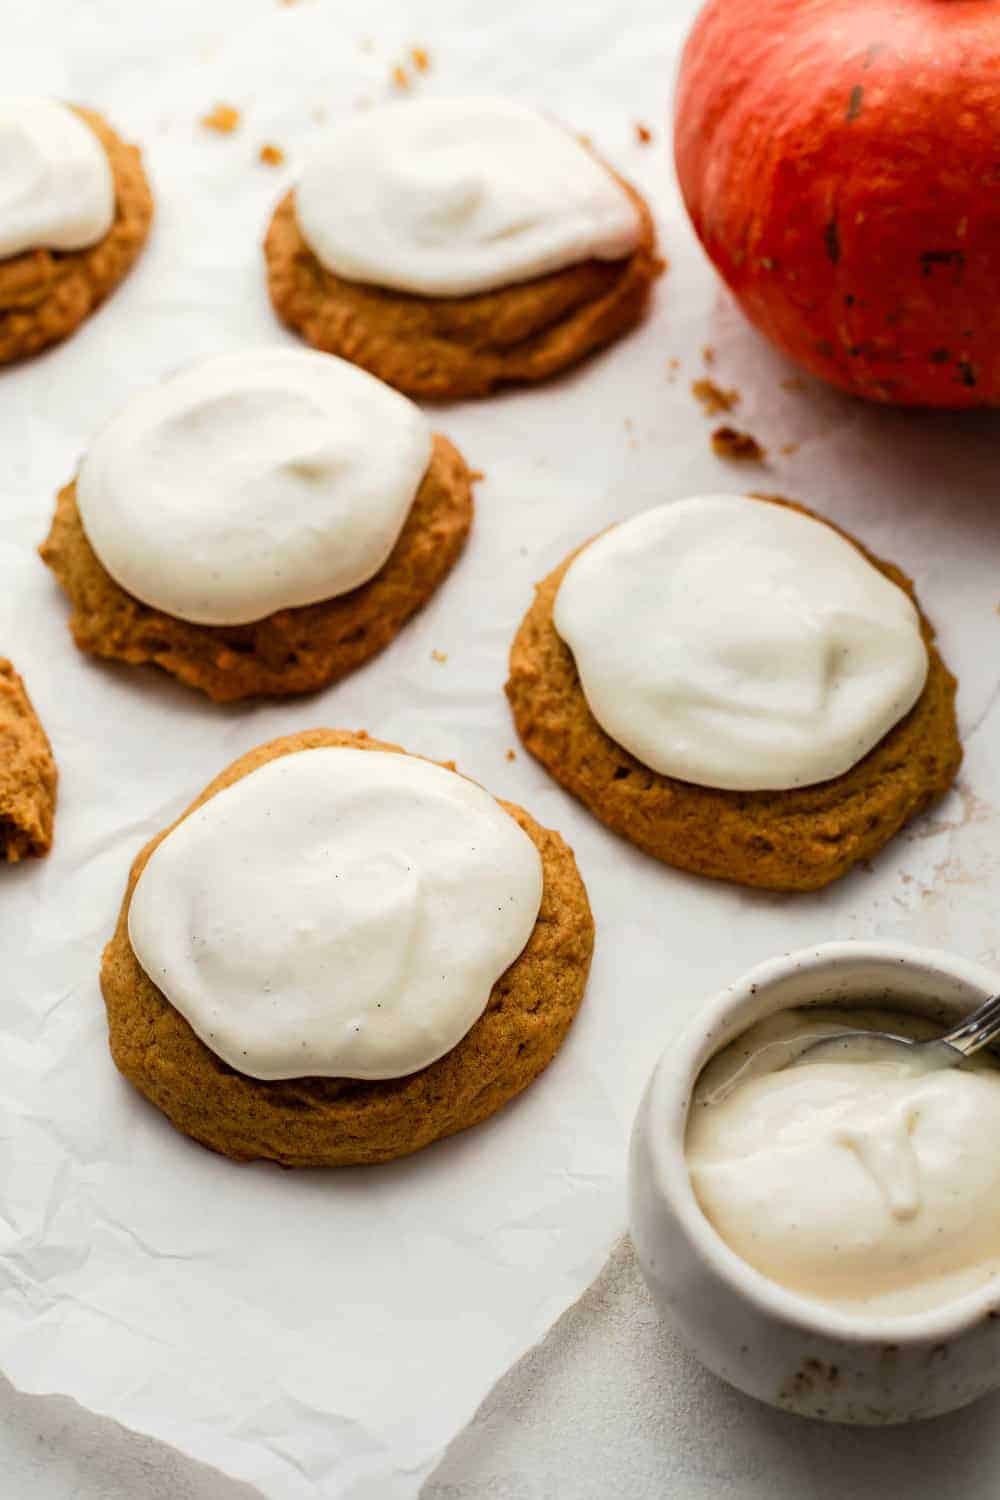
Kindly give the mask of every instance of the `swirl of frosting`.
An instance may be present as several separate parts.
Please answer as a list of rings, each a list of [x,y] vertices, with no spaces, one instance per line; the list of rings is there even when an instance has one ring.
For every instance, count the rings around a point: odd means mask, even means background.
[[[342,747],[304,750],[274,759],[218,793],[175,827],[153,852],[135,888],[128,917],[130,943],[142,968],[210,1049],[240,1072],[262,1080],[316,1075],[380,1079],[406,1076],[452,1050],[483,1012],[496,980],[521,953],[539,914],[543,880],[540,856],[533,842],[485,790],[453,772],[402,753]]]
[[[780,790],[823,782],[844,773],[864,757],[912,707],[923,690],[929,664],[916,609],[909,597],[832,528],[791,508],[731,495],[692,498],[649,510],[603,534],[579,553],[564,576],[555,601],[554,627],[573,652],[587,704],[605,731],[651,769],[698,785],[735,790]]]
[[[431,456],[431,433],[425,418],[413,403],[348,362],[310,351],[280,348],[253,350],[211,358],[134,397],[99,434],[83,461],[77,479],[77,499],[83,525],[94,551],[113,578],[135,597],[178,618],[208,625],[237,625],[343,594],[371,578],[385,563],[399,535]]]
[[[533,110],[506,100],[472,98],[431,100],[383,106],[341,124],[313,151],[296,190],[296,213],[303,236],[325,268],[348,279],[433,297],[466,295],[518,283],[594,257],[613,261],[629,254],[638,243],[642,229],[638,209],[617,179],[568,131]]]
[[[90,246],[106,236],[114,221],[115,191],[109,160],[99,140],[82,118],[64,104],[44,98],[10,96],[0,102],[0,259],[37,249],[74,250]]]

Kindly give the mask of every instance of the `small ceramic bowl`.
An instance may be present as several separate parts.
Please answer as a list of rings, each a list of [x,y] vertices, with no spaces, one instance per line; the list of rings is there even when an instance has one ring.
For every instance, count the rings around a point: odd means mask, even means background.
[[[946,1027],[1000,989],[1000,980],[983,968],[942,953],[886,943],[835,943],[793,953],[761,965],[710,1001],[659,1062],[648,1085],[633,1130],[630,1159],[630,1228],[642,1271],[660,1311],[674,1323],[689,1346],[710,1370],[746,1393],[779,1408],[833,1421],[875,1425],[935,1416],[964,1405],[1000,1385],[1000,1287],[986,1287],[934,1310],[891,1318],[842,1313],[809,1300],[768,1279],[730,1250],[703,1214],[691,1188],[684,1152],[685,1125],[693,1087],[704,1063],[745,1029],[767,1015],[793,1006],[867,1003],[928,1015]]]

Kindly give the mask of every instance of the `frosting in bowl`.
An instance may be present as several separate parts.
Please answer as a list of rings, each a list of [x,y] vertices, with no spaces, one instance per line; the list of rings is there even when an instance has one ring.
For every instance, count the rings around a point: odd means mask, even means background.
[[[12,95],[0,101],[0,259],[36,249],[73,250],[93,245],[107,234],[115,217],[115,188],[109,160],[97,136],[73,110],[52,99]]]
[[[588,706],[603,730],[651,769],[698,785],[735,790],[787,789],[822,782],[844,773],[864,757],[913,706],[925,684],[929,659],[911,598],[833,529],[788,507],[731,495],[690,498],[649,510],[611,529],[586,546],[570,564],[555,599],[554,626],[573,653]]]
[[[521,282],[593,258],[617,260],[634,250],[642,233],[638,210],[620,183],[565,129],[530,108],[501,98],[434,99],[388,105],[339,124],[313,151],[296,190],[296,213],[302,234],[324,267],[345,278],[432,297],[467,295]]]
[[[542,897],[542,865],[535,844],[487,791],[449,770],[401,753],[345,748],[308,749],[274,759],[220,792],[177,825],[154,851],[135,887],[128,917],[129,941],[142,968],[208,1047],[237,1070],[261,1080],[323,1075],[375,1080],[402,1077],[427,1065],[455,1047],[483,1012],[495,982],[519,955],[533,930]]]
[[[426,418],[411,401],[347,362],[311,351],[279,348],[250,350],[211,358],[136,396],[99,434],[83,461],[77,479],[77,502],[88,539],[107,571],[131,595],[178,618],[206,625],[236,625],[340,595],[367,581],[383,566],[396,542],[431,457],[432,437]]]
[[[685,1151],[692,1185],[702,1210],[731,1249],[765,1275],[793,1291],[849,1311],[895,1316],[933,1308],[1000,1277],[1000,1073],[992,1059],[978,1058],[960,1067],[926,1069],[919,1059],[873,1051],[871,1060],[807,1060],[788,1066],[811,1041],[853,1028],[884,1030],[917,1040],[939,1035],[941,1028],[898,1011],[812,1009],[784,1011],[753,1026],[707,1065],[696,1085],[687,1124]]]

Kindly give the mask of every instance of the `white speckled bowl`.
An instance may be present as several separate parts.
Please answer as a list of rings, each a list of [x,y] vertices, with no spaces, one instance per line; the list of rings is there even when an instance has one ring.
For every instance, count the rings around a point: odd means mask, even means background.
[[[675,1323],[687,1343],[710,1370],[750,1395],[780,1408],[833,1421],[875,1425],[935,1416],[964,1405],[1000,1385],[1000,1289],[994,1284],[927,1313],[878,1318],[829,1310],[765,1278],[728,1248],[702,1213],[690,1185],[684,1151],[686,1117],[694,1083],[707,1060],[758,1019],[790,1006],[869,1003],[926,1014],[948,1025],[1000,988],[1000,979],[983,968],[943,953],[886,943],[832,943],[765,962],[711,1000],[661,1058],[649,1082],[634,1125],[630,1157],[630,1214],[632,1235],[643,1273],[661,1313]]]

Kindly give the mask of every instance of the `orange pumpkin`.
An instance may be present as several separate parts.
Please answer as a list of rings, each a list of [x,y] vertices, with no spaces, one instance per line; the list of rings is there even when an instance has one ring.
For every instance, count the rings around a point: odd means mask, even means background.
[[[676,101],[675,152],[679,180],[695,230],[752,323],[807,371],[855,394],[882,402],[950,407],[1000,404],[1000,2],[990,0],[709,0],[696,22],[683,54]]]

